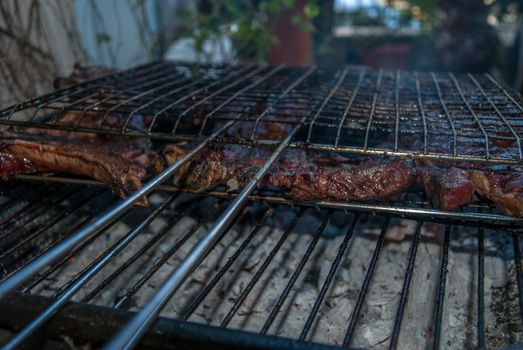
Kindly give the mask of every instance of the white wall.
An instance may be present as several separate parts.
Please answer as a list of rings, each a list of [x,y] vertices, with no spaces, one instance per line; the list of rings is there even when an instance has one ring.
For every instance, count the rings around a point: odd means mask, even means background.
[[[154,59],[154,55],[149,50],[155,35],[159,32],[160,24],[160,5],[163,1],[155,0],[75,0],[76,21],[87,56],[87,63],[99,65],[112,66],[123,69],[131,67]],[[153,35],[144,34],[145,43],[140,40],[140,26],[144,19],[148,22]],[[143,3],[144,12],[140,10],[139,3]],[[100,41],[107,35],[110,41]]]

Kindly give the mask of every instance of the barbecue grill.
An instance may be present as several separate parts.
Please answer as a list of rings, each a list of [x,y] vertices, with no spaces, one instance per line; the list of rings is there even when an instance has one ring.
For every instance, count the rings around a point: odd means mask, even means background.
[[[126,199],[118,200],[105,185],[95,181],[71,177],[22,175],[1,184],[0,245],[0,323],[4,348],[44,343],[88,344],[114,348],[139,346],[155,348],[176,345],[189,348],[206,345],[220,348],[317,348],[358,347],[389,348],[498,347],[522,343],[523,304],[521,247],[522,219],[504,215],[487,203],[471,204],[454,213],[434,209],[423,193],[415,189],[394,199],[364,202],[322,201],[311,203],[288,200],[277,191],[257,185],[277,157],[288,147],[357,155],[433,159],[522,166],[523,100],[489,75],[390,71],[347,66],[338,71],[268,66],[200,65],[160,61],[81,83],[0,111],[0,125],[149,138],[160,144],[176,141],[193,141],[193,149]],[[185,162],[211,143],[273,146],[273,154],[238,194],[219,189],[204,193],[175,187],[169,179]],[[61,124],[57,117],[66,111],[98,115],[101,122],[98,128]],[[273,123],[287,124],[289,132],[280,140],[264,139],[257,130]],[[248,137],[226,137],[226,130],[241,121],[253,126]],[[128,116],[123,128],[115,130],[104,123],[112,112]],[[132,120],[142,115],[152,119],[146,131],[135,128]],[[141,196],[149,196],[150,209],[132,206]],[[441,139],[451,145],[450,150],[434,147]],[[501,143],[505,152],[496,152]]]

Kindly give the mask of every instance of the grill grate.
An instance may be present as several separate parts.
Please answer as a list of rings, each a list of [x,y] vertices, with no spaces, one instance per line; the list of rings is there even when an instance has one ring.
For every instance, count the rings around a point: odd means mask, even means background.
[[[160,315],[185,321],[208,324],[212,327],[229,328],[339,346],[368,347],[368,323],[385,345],[376,347],[405,348],[414,344],[437,347],[440,345],[489,347],[521,342],[521,332],[523,294],[519,293],[515,299],[506,295],[521,286],[521,233],[460,226],[421,220],[409,220],[329,209],[317,209],[251,201],[195,267],[192,277],[177,290]],[[19,291],[21,300],[32,295],[51,297],[39,310],[45,310],[38,316],[46,320],[70,300],[112,309],[135,311],[149,302],[170,270],[181,261],[230,201],[224,198],[155,192],[150,196],[154,209],[135,208],[31,279]],[[4,278],[13,274],[23,265],[35,260],[75,230],[74,224],[81,225],[113,202],[114,198],[107,189],[93,188],[35,183],[31,191],[25,191],[26,186],[17,182],[7,187],[2,196],[2,220],[16,214],[16,222],[3,221],[2,231],[10,233],[0,238],[1,249],[0,264]],[[497,261],[506,264],[509,277],[499,296],[484,282],[499,272],[488,267]],[[22,192],[41,193],[46,191],[56,194],[36,204],[28,196],[13,202]],[[454,294],[467,286],[473,290],[460,305]],[[31,334],[43,319],[35,318],[19,336]],[[19,320],[1,319],[1,326],[11,330]],[[406,239],[395,243],[394,237],[398,230],[405,230]],[[431,335],[411,332],[415,322]],[[341,307],[347,308],[341,316],[334,311]],[[276,344],[285,344],[285,339],[276,338]],[[504,307],[500,310],[493,305],[501,302]],[[503,339],[509,330],[512,340]],[[0,308],[10,309],[11,305],[0,304]],[[63,227],[70,227],[69,232],[62,232]]]
[[[68,88],[0,111],[0,123],[12,125],[25,125],[100,133],[113,133],[173,140],[201,140],[212,133],[221,121],[238,120],[250,123],[251,132],[242,139],[227,137],[227,142],[278,143],[257,133],[260,123],[306,124],[289,146],[371,155],[388,155],[459,160],[478,160],[497,163],[520,164],[522,159],[523,110],[521,97],[506,89],[488,74],[481,75],[442,73],[426,73],[376,70],[358,67],[347,67],[339,71],[260,66],[199,66],[158,62]],[[71,110],[80,115],[76,124],[59,124],[56,116]],[[127,115],[127,122],[119,129],[107,126],[107,117],[113,114]],[[80,122],[87,115],[95,115],[103,121],[100,125],[85,127]],[[132,125],[137,115],[149,116],[150,122],[144,130]],[[451,148],[447,143],[452,140]]]
[[[6,350],[19,345],[73,301],[138,312],[129,316],[109,345],[110,349],[136,346],[160,315],[217,326],[275,335],[275,345],[290,345],[281,336],[295,338],[297,347],[314,342],[345,346],[406,347],[413,338],[417,347],[454,343],[459,347],[508,345],[521,342],[522,307],[521,219],[504,216],[483,205],[470,205],[461,212],[446,213],[431,208],[421,193],[408,193],[396,201],[360,203],[321,202],[312,204],[292,202],[257,188],[257,183],[287,146],[370,155],[383,155],[521,164],[521,100],[487,75],[395,72],[348,66],[337,72],[311,68],[206,66],[157,62],[62,90],[0,111],[1,124],[136,136],[165,140],[196,140],[192,150],[125,200],[116,201],[106,188],[91,180],[21,176],[2,191],[0,222],[1,268],[0,301],[13,291],[23,298],[36,293],[50,298],[42,312],[34,313],[22,327],[3,319],[4,327],[18,330],[5,346]],[[213,142],[275,144],[274,152],[238,195],[217,191],[199,195],[164,185],[167,179],[202,148]],[[512,274],[502,288],[505,293],[514,295],[507,304],[485,278],[496,276],[487,260],[499,253]],[[333,294],[343,281],[342,273],[357,273],[353,294],[346,290],[345,308],[333,306]],[[265,139],[260,131],[275,122],[289,126],[281,140]],[[241,122],[250,127],[242,138],[225,137],[227,130]],[[507,340],[491,326],[501,317],[512,338]],[[150,209],[134,208],[133,203],[147,195],[153,204]],[[126,121],[119,129],[109,123],[112,114],[126,115]],[[62,113],[76,113],[75,125],[59,123]],[[394,247],[389,236],[395,233],[409,237]],[[345,311],[335,323],[321,322],[340,309]],[[82,119],[97,116],[99,126],[84,127]],[[302,298],[304,285],[315,285],[305,303]],[[477,292],[462,300],[454,297],[465,289]],[[146,129],[135,124],[138,114],[149,121]],[[379,338],[376,344],[363,343],[366,333]],[[270,248],[257,257],[256,253],[268,240]],[[389,302],[374,299],[389,290]],[[281,260],[295,253],[295,265]],[[435,269],[434,256],[439,256],[440,268]],[[440,236],[445,237],[441,250],[437,250]],[[368,328],[382,319],[381,327]],[[469,266],[465,258],[477,257]],[[240,345],[232,339],[225,344]],[[377,319],[368,318],[381,312]]]

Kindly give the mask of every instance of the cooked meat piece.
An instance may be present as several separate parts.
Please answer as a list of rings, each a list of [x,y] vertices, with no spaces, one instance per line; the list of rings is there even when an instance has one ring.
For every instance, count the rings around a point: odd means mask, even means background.
[[[264,140],[283,140],[288,134],[292,128],[291,124],[286,124],[271,122],[260,122],[257,127],[254,136],[255,139]],[[255,122],[250,122],[242,121],[236,123],[225,131],[225,136],[240,138],[251,138],[255,126]],[[216,131],[224,123],[218,122],[214,124]]]
[[[268,149],[261,147],[254,148],[229,145],[213,145],[206,149],[200,152],[181,168],[175,175],[175,183],[182,184],[189,187],[193,185],[197,185],[199,190],[203,191],[211,189],[219,184],[223,184],[227,183],[230,189],[236,189],[240,187],[250,179],[255,173],[259,166],[263,164],[265,158],[270,154]],[[183,156],[192,146],[192,144],[179,143],[167,145],[164,151],[164,155],[168,164],[170,165]]]
[[[4,153],[0,153],[0,180],[7,180],[11,176],[19,174],[27,174],[37,172],[40,170],[39,168],[26,159],[17,157],[11,154]]]
[[[307,164],[295,163],[295,167],[290,169],[280,166],[278,170],[272,171],[268,178],[268,184],[282,187],[288,191],[290,197],[298,200],[307,201],[326,199],[359,200],[366,200],[386,198],[403,190],[411,184],[414,178],[414,170],[405,160],[401,159],[396,160],[366,161],[359,164],[336,166],[320,166],[314,163]]]
[[[0,159],[2,171],[1,176],[5,179],[15,174],[28,173],[39,171],[60,172],[91,177],[110,186],[115,193],[123,198],[141,187],[141,180],[146,176],[146,170],[141,166],[104,147],[83,143],[78,143],[50,138],[36,137],[30,135],[3,133],[0,136],[0,153],[4,155]],[[138,205],[147,206],[147,199],[143,198]]]
[[[152,146],[151,139],[144,137],[130,137],[111,134],[102,134],[78,132],[73,132],[66,130],[35,128],[14,128],[14,130],[24,134],[38,135],[45,138],[50,137],[62,140],[92,144],[100,147],[104,146],[112,152],[120,155],[141,165],[146,168],[151,167],[157,174],[163,170],[163,159],[158,154],[151,150]],[[79,120],[81,127],[98,128],[104,115],[93,111],[86,112],[80,120],[81,113],[77,111],[68,111],[58,117],[57,123],[59,124],[75,126]],[[121,114],[110,114],[106,120],[106,127],[120,130],[128,118]],[[133,128],[144,130],[143,122],[140,116],[138,115],[132,118],[134,124]]]
[[[326,166],[328,155],[317,155],[311,158],[306,152],[299,150],[287,150],[273,166],[261,183],[284,189],[289,197],[299,200],[308,201],[323,199],[373,199],[384,198],[396,193],[409,186],[412,182],[414,174],[413,168],[404,160],[381,161],[377,162],[369,161],[353,164],[341,164],[337,166]],[[186,186],[197,185],[200,190],[208,190],[219,184],[227,183],[231,187],[241,187],[251,178],[272,152],[268,149],[259,147],[253,148],[228,145],[214,145],[201,152],[180,170],[175,178],[176,183]],[[188,145],[168,145],[164,153],[167,161],[170,165],[185,153]]]
[[[425,191],[432,200],[433,204],[446,211],[451,211],[471,202],[473,198],[473,187],[470,181],[468,172],[462,169],[453,167],[448,169],[440,168],[432,165],[427,167],[421,167],[417,168],[417,179],[420,184],[424,186]]]
[[[470,179],[476,191],[481,195],[487,198],[493,202],[499,210],[508,215],[513,216],[523,216],[523,172],[515,171],[490,171],[472,170],[470,173]]]

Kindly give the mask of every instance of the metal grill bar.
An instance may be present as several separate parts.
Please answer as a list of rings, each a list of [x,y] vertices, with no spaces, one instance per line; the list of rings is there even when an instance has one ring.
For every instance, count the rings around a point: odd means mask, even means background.
[[[188,319],[209,293],[216,285],[237,259],[251,241],[258,233],[259,231],[269,218],[273,215],[274,211],[271,207],[264,214],[262,218],[251,231],[250,233],[233,255],[227,259],[227,263],[223,266],[213,278],[186,309],[182,314],[180,318],[184,320]],[[291,225],[293,227],[300,216],[295,216]]]
[[[60,214],[51,218],[51,220],[40,227],[36,227],[31,231],[26,234],[24,238],[17,242],[16,244],[0,253],[0,260],[19,249],[26,244],[36,237],[44,232],[65,218],[73,214],[77,210],[85,206],[99,194],[95,192],[91,195],[85,199],[79,202],[74,208],[65,210]]]
[[[344,124],[355,99],[359,91],[362,82],[366,72],[366,70],[362,70],[358,79],[354,92],[353,92],[345,110],[340,121],[337,131],[335,143],[335,147],[339,147],[339,139],[341,134],[341,130]],[[309,142],[310,134],[309,136],[308,140]]]
[[[484,232],[482,228],[478,228],[478,264],[477,281],[478,289],[477,293],[478,315],[478,324],[477,328],[478,336],[478,349],[485,349],[484,328],[485,328],[484,323]]]
[[[216,112],[221,109],[232,101],[236,99],[247,91],[250,90],[269,78],[274,75],[284,67],[281,65],[276,67],[275,67],[266,74],[260,79],[256,81],[241,89],[228,98],[209,113],[207,113],[204,119],[200,128],[199,134],[201,134],[205,128],[207,122],[209,118],[213,117]],[[174,128],[172,134],[177,130]],[[230,84],[228,87],[229,88],[233,87]],[[238,117],[241,115],[237,115]]]
[[[443,307],[445,296],[445,290],[447,279],[447,271],[449,256],[450,238],[451,226],[446,225],[445,228],[444,239],[444,243],[441,252],[440,273],[439,271],[438,285],[436,295],[434,313],[435,314],[434,321],[434,336],[433,349],[436,350],[440,349],[441,328],[443,311]]]
[[[107,346],[108,349],[128,348],[134,346],[149,328],[156,318],[162,307],[165,305],[172,295],[194,268],[202,259],[226,228],[236,216],[248,199],[248,195],[253,191],[260,179],[264,176],[268,169],[289,143],[292,138],[299,129],[297,126],[286,138],[280,145],[257,173],[253,179],[248,183],[208,232],[206,236],[199,241],[188,254],[175,271],[169,276],[151,299],[137,315]]]
[[[423,126],[423,153],[426,154],[427,152],[427,124],[425,112],[423,105],[420,88],[419,76],[418,72],[414,72],[416,89],[417,93],[418,105],[422,120]]]
[[[363,304],[364,300],[369,288],[370,282],[372,278],[378,259],[380,253],[383,247],[386,232],[390,223],[390,219],[387,218],[382,226],[381,232],[379,236],[368,268],[353,311],[352,312],[345,337],[343,341],[343,346],[349,347],[352,339],[353,335]]]
[[[486,159],[490,158],[489,142],[489,138],[487,133],[484,128],[476,113],[472,108],[464,95],[464,94],[457,80],[454,75],[455,74],[449,73],[449,77],[450,77],[462,100],[465,104],[470,113],[473,117],[479,128],[484,137],[485,145]]]
[[[243,74],[245,72],[252,68],[251,67],[247,67],[234,72],[222,80],[218,80],[214,82],[199,89],[193,91],[189,94],[177,99],[159,111],[154,114],[150,125],[147,131],[150,133],[155,125],[158,116],[174,106],[185,100],[190,98],[201,92],[205,91],[210,88],[221,85],[225,81]],[[173,91],[159,96],[136,109],[131,112],[128,120],[129,120],[140,111],[152,105],[160,99],[162,99],[175,93],[177,91]],[[251,76],[258,73],[262,68],[261,67],[252,71],[238,80],[235,81],[236,84]],[[182,114],[180,114],[177,118],[174,129],[175,131],[182,115]]]
[[[239,90],[230,97],[224,101],[209,113],[205,117],[200,128],[199,134],[201,134],[205,128],[205,127],[209,118],[213,117],[216,112],[226,105],[230,103],[236,99],[247,91],[259,85],[264,81],[268,79],[274,75],[282,69],[283,69],[283,64],[272,69],[260,79],[254,82]],[[246,109],[241,112],[246,112],[250,110],[248,106]],[[174,130],[173,128],[173,133],[176,132],[176,124]],[[239,118],[242,115],[240,114],[235,115]],[[229,89],[231,86],[228,86]]]
[[[188,160],[226,129],[232,125],[234,121],[230,121],[208,138],[203,141],[160,174],[146,184],[139,190],[130,195],[128,198],[121,201],[114,207],[97,218],[86,227],[76,232],[65,240],[37,259],[29,264],[25,265],[23,269],[0,283],[0,299],[8,293],[12,291],[18,286],[36,273],[43,267],[55,261],[65,254],[67,251],[84,242],[99,229],[105,227],[111,222],[118,218],[131,206],[139,199],[153,190],[158,185],[164,182]]]
[[[241,305],[245,300],[259,280],[261,276],[274,258],[276,254],[284,243],[297,222],[298,217],[295,218],[283,233],[280,238],[277,242],[273,247],[266,258],[262,264],[257,270],[248,284],[234,304],[229,311],[222,320],[221,325],[222,327],[226,327],[232,319],[237,312]]]
[[[74,294],[97,273],[117,254],[123,249],[147,226],[168,206],[174,201],[175,197],[172,197],[166,200],[139,224],[126,235],[72,279],[69,282],[54,293],[53,297],[59,297],[55,302],[43,311],[29,324],[20,331],[2,347],[5,350],[17,348],[23,341],[52,316],[71,299]]]
[[[176,253],[187,240],[198,230],[202,227],[202,225],[217,213],[219,206],[215,205],[212,211],[198,223],[192,226],[182,238],[173,245],[167,253],[155,264],[147,272],[136,284],[131,287],[125,295],[118,299],[113,308],[119,308],[142,286],[143,286],[152,275],[172,256]],[[107,278],[95,289],[88,295],[86,296],[85,301],[88,301],[98,294],[102,289],[109,285],[110,281],[118,275],[134,261],[142,255],[145,250],[140,250],[130,259]]]
[[[326,200],[313,203],[307,202],[292,201],[282,197],[265,194],[249,195],[249,200],[256,201],[264,201],[276,204],[289,205],[314,206],[314,207],[377,213],[403,217],[409,217],[430,220],[443,221],[445,222],[450,221],[457,224],[478,225],[483,225],[486,227],[505,227],[509,228],[520,227],[523,222],[522,218],[508,216],[501,214],[486,212],[481,213],[474,211],[450,212],[444,212],[437,209],[423,208],[411,206],[407,201],[392,203],[380,203],[348,202],[328,201]],[[107,186],[97,181],[71,178],[57,177],[45,177],[30,175],[20,175],[16,177],[25,180],[76,184],[103,187]],[[190,189],[164,185],[160,185],[155,188],[167,192],[175,192],[200,193]],[[218,191],[207,191],[206,195],[222,198],[231,198],[235,195],[228,192]],[[424,206],[431,206],[427,201],[422,203],[411,203],[414,204],[421,204]],[[471,205],[472,209],[477,206]]]
[[[277,315],[287,298],[297,280],[310,257],[320,238],[325,229],[330,222],[332,218],[332,212],[329,212],[325,219],[322,222],[313,235],[313,237],[309,244],[300,261],[294,270],[292,275],[287,284],[280,295],[269,315],[260,332],[262,334],[266,334],[277,316]]]
[[[206,128],[211,119],[222,122],[236,118],[240,121],[254,123],[252,135],[219,140],[223,142],[261,144],[277,144],[272,140],[254,137],[260,123],[299,124],[301,116],[309,113],[319,103],[323,112],[307,116],[308,132],[291,143],[291,147],[376,156],[390,155],[406,157],[463,161],[480,161],[498,164],[520,164],[522,160],[521,138],[523,107],[512,95],[490,76],[469,75],[463,79],[452,74],[378,71],[357,67],[345,67],[336,72],[315,69],[302,89],[295,92],[291,97],[282,99],[280,109],[270,108],[289,76],[301,71],[295,68],[276,67],[270,75],[270,84],[253,83],[257,88],[242,86],[268,67],[231,66],[213,67],[183,65],[163,62],[151,65],[74,87],[8,108],[0,112],[1,124],[119,135],[123,133],[130,137],[149,137],[160,140],[204,140],[212,128]],[[125,116],[123,128],[79,125],[87,109],[104,119],[115,113]],[[517,156],[499,155],[496,147],[494,154],[488,143],[496,139],[513,140],[518,144],[507,146],[511,151],[517,147]],[[59,115],[68,111],[80,111],[82,117],[74,124],[55,124]],[[312,90],[339,82],[336,95],[328,95],[317,101],[318,95],[310,95]],[[151,117],[153,121],[142,130],[128,127],[138,112]],[[465,147],[458,149],[458,136],[460,145],[480,137],[485,141],[479,146],[486,156]],[[414,134],[424,138],[420,145],[408,145],[407,150],[399,146],[405,136]],[[439,138],[447,135],[454,138],[452,150],[441,149]],[[328,134],[332,131],[331,142],[312,141],[313,134]],[[491,128],[492,117],[482,115],[486,108],[490,108],[500,122],[495,128]],[[180,128],[181,122],[191,119],[198,130]],[[36,118],[41,113],[54,109],[54,119]],[[176,75],[189,83],[179,87],[170,77]],[[161,116],[171,117],[164,120],[170,123],[166,130],[158,123]],[[201,116],[201,110],[213,106],[223,114],[212,111]],[[29,109],[35,120],[27,119],[23,114]],[[488,106],[474,103],[478,98],[484,98]],[[189,70],[194,69],[203,74],[190,77]],[[434,127],[442,132],[438,135],[429,131]],[[165,84],[173,84],[174,89],[166,91]],[[198,102],[190,104],[190,99],[197,96]],[[265,113],[257,113],[261,109],[267,109]],[[442,123],[443,118],[447,119],[448,125]]]
[[[417,225],[416,231],[414,235],[414,241],[413,241],[409,255],[408,263],[402,287],[400,301],[396,315],[396,316],[390,342],[389,349],[396,349],[401,326],[404,312],[408,297],[409,290],[415,263],[417,251],[418,250],[423,222],[419,221]]]
[[[489,103],[496,112],[499,118],[502,120],[504,124],[510,131],[517,143],[518,150],[520,159],[523,159],[523,156],[521,146],[521,140],[519,136],[518,136],[513,128],[500,111],[497,107],[492,101],[490,97],[485,93],[485,91],[474,77],[470,74],[467,75],[471,79],[481,92],[481,93],[484,97]]]
[[[519,308],[522,327],[523,325],[523,276],[522,257],[520,245],[520,234],[513,232],[512,235],[512,240],[515,256],[516,275],[518,291]]]
[[[28,293],[29,291],[48,277],[64,264],[78,252],[86,246],[97,236],[103,233],[103,229],[95,233],[95,235],[80,245],[74,248],[65,256],[55,264],[50,267],[44,272],[37,275],[37,277],[21,289],[21,293]],[[79,221],[79,223],[69,230],[64,233],[61,238],[52,242],[45,247],[40,254],[29,260],[25,263],[31,263],[38,258],[43,255],[55,246],[59,244],[71,234],[92,220],[101,213],[104,212],[114,205],[114,200],[109,200],[97,210],[96,209],[86,217]]]
[[[438,82],[435,75],[432,71],[430,74],[435,86],[437,93],[438,98],[445,113],[445,115],[450,125],[452,130],[453,140],[453,156],[457,158],[457,134],[454,121],[453,118],[449,112],[447,108],[446,104],[443,99],[441,90]]]
[[[328,290],[334,278],[335,274],[338,269],[352,236],[359,219],[357,214],[352,220],[352,222],[347,231],[344,239],[340,245],[338,252],[330,268],[327,276],[317,297],[309,315],[301,332],[299,338],[301,340],[305,340],[310,330],[314,320],[320,308]]]
[[[367,124],[367,126],[365,130],[365,137],[363,147],[364,151],[368,149],[369,136],[370,132],[370,128],[373,120],[376,107],[377,100],[382,79],[383,72],[384,71],[380,69],[379,71],[377,80],[375,90],[372,101],[370,113],[368,117]]]
[[[170,215],[168,226],[158,230],[128,259],[104,276],[82,299],[86,303],[99,296],[103,299],[101,292],[127,278],[125,272],[160,244],[182,217],[197,216],[197,220],[114,304],[115,309],[127,307],[140,288],[221,209],[220,198],[232,200],[197,244],[192,244],[180,265],[162,280],[145,306],[113,340],[109,347],[134,347],[193,270],[202,266],[202,263],[226,236],[231,241],[243,236],[232,237],[224,235],[257,205],[246,206],[248,200],[263,201],[263,212],[256,214],[256,225],[222,266],[207,274],[205,281],[181,311],[181,319],[189,319],[251,244],[269,220],[276,220],[277,205],[299,207],[247,281],[246,286],[217,323],[229,327],[242,315],[239,311],[258,288],[289,239],[307,206],[329,209],[307,243],[307,247],[264,322],[260,333],[267,334],[332,221],[334,211],[351,210],[350,220],[324,279],[318,279],[317,290],[297,339],[304,340],[311,337],[356,227],[359,227],[359,218],[371,211],[384,219],[351,314],[342,344],[351,345],[371,285],[381,268],[376,268],[379,259],[389,252],[384,249],[391,216],[418,218],[395,312],[389,348],[396,348],[401,343],[400,331],[412,284],[422,227],[430,222],[445,221],[445,238],[434,305],[434,348],[439,348],[450,249],[451,222],[478,226],[477,282],[477,344],[480,349],[488,346],[484,326],[490,314],[485,304],[485,250],[483,229],[509,227],[513,229],[516,276],[521,293],[520,219],[480,210],[446,213],[425,207],[426,200],[403,199],[385,204],[325,201],[314,204],[291,201],[274,195],[271,189],[261,188],[258,194],[252,194],[259,181],[278,156],[289,147],[356,153],[457,160],[486,160],[492,163],[521,164],[520,125],[513,110],[522,109],[508,92],[498,96],[501,86],[485,82],[491,78],[449,75],[449,81],[434,74],[348,69],[337,72],[336,80],[324,82],[329,75],[321,69],[293,70],[283,67],[216,67],[216,76],[191,81],[188,91],[176,90],[174,80],[154,78],[146,89],[130,89],[124,80],[106,79],[109,91],[127,90],[124,101],[109,98],[97,106],[106,118],[113,112],[130,113],[122,129],[97,131],[102,135],[129,131],[130,136],[144,137],[143,130],[129,130],[130,121],[139,112],[147,115],[165,109],[167,103],[172,105],[154,118],[148,128],[152,138],[185,139],[201,142],[188,155],[148,182],[144,188],[106,211],[89,213],[72,229],[51,238],[51,241],[0,283],[0,299],[26,281],[23,291],[26,294],[64,267],[67,261],[103,233],[108,234],[119,219],[129,218],[131,203],[155,190],[164,201],[153,212],[143,216],[143,208],[132,211],[143,220],[49,293],[55,300],[6,345],[8,349],[20,343],[66,304],[85,284],[132,242],[140,232],[176,200],[192,192],[161,184],[184,163],[212,141],[278,146],[256,175],[238,195],[217,191],[192,196],[192,204],[181,213]],[[0,203],[0,208],[7,209],[1,220],[0,226],[6,232],[0,241],[9,240],[0,254],[0,263],[12,258],[17,249],[32,242],[43,233],[51,234],[53,228],[70,214],[80,212],[85,204],[91,205],[99,190],[84,193],[76,199],[72,195],[76,187],[61,188],[54,193],[54,185],[35,186],[35,193],[23,187],[1,190],[11,196],[20,191],[27,203],[8,199]],[[34,102],[35,115],[44,110],[69,111],[69,107],[82,108],[105,97],[91,92],[102,85],[85,85]],[[283,141],[254,139],[258,126],[273,122],[289,125],[292,130]],[[482,134],[487,158],[458,153],[458,140],[466,139],[466,135]],[[437,136],[428,131],[446,119],[441,135],[453,135],[453,155],[430,150]],[[518,144],[519,159],[497,159],[495,148],[489,149],[489,140],[510,140]],[[249,140],[221,137],[228,128],[243,122],[255,124]],[[404,134],[423,136],[422,150],[397,151]],[[97,181],[19,176],[22,179],[100,187]],[[204,214],[191,212],[205,195],[218,197],[213,210]],[[168,118],[180,134],[167,135],[152,127],[172,114],[179,118]],[[128,76],[130,80],[144,70],[163,72],[167,68],[183,75],[183,72],[168,64],[148,66]],[[313,131],[324,131],[330,135],[333,144],[310,143]],[[37,125],[48,128],[53,123],[36,118],[30,124],[23,124],[19,120],[1,120],[9,125]],[[384,141],[395,144],[391,154],[388,143],[382,149],[371,134],[383,135]],[[35,203],[30,201],[39,190],[51,195]],[[502,132],[493,132],[489,123],[495,118]],[[78,131],[86,130],[77,123],[76,126],[56,126]],[[520,313],[523,316],[523,295],[519,294]],[[310,90],[313,84],[321,83],[315,95]],[[351,139],[364,147],[356,147],[344,140]],[[229,255],[227,247],[219,258],[220,261]],[[15,110],[0,113],[11,118]],[[456,114],[461,111],[468,111],[466,118]],[[186,122],[195,130],[187,132]],[[166,87],[175,87],[175,91],[166,92]],[[166,200],[163,192],[172,192]],[[57,212],[63,206],[67,212]]]

